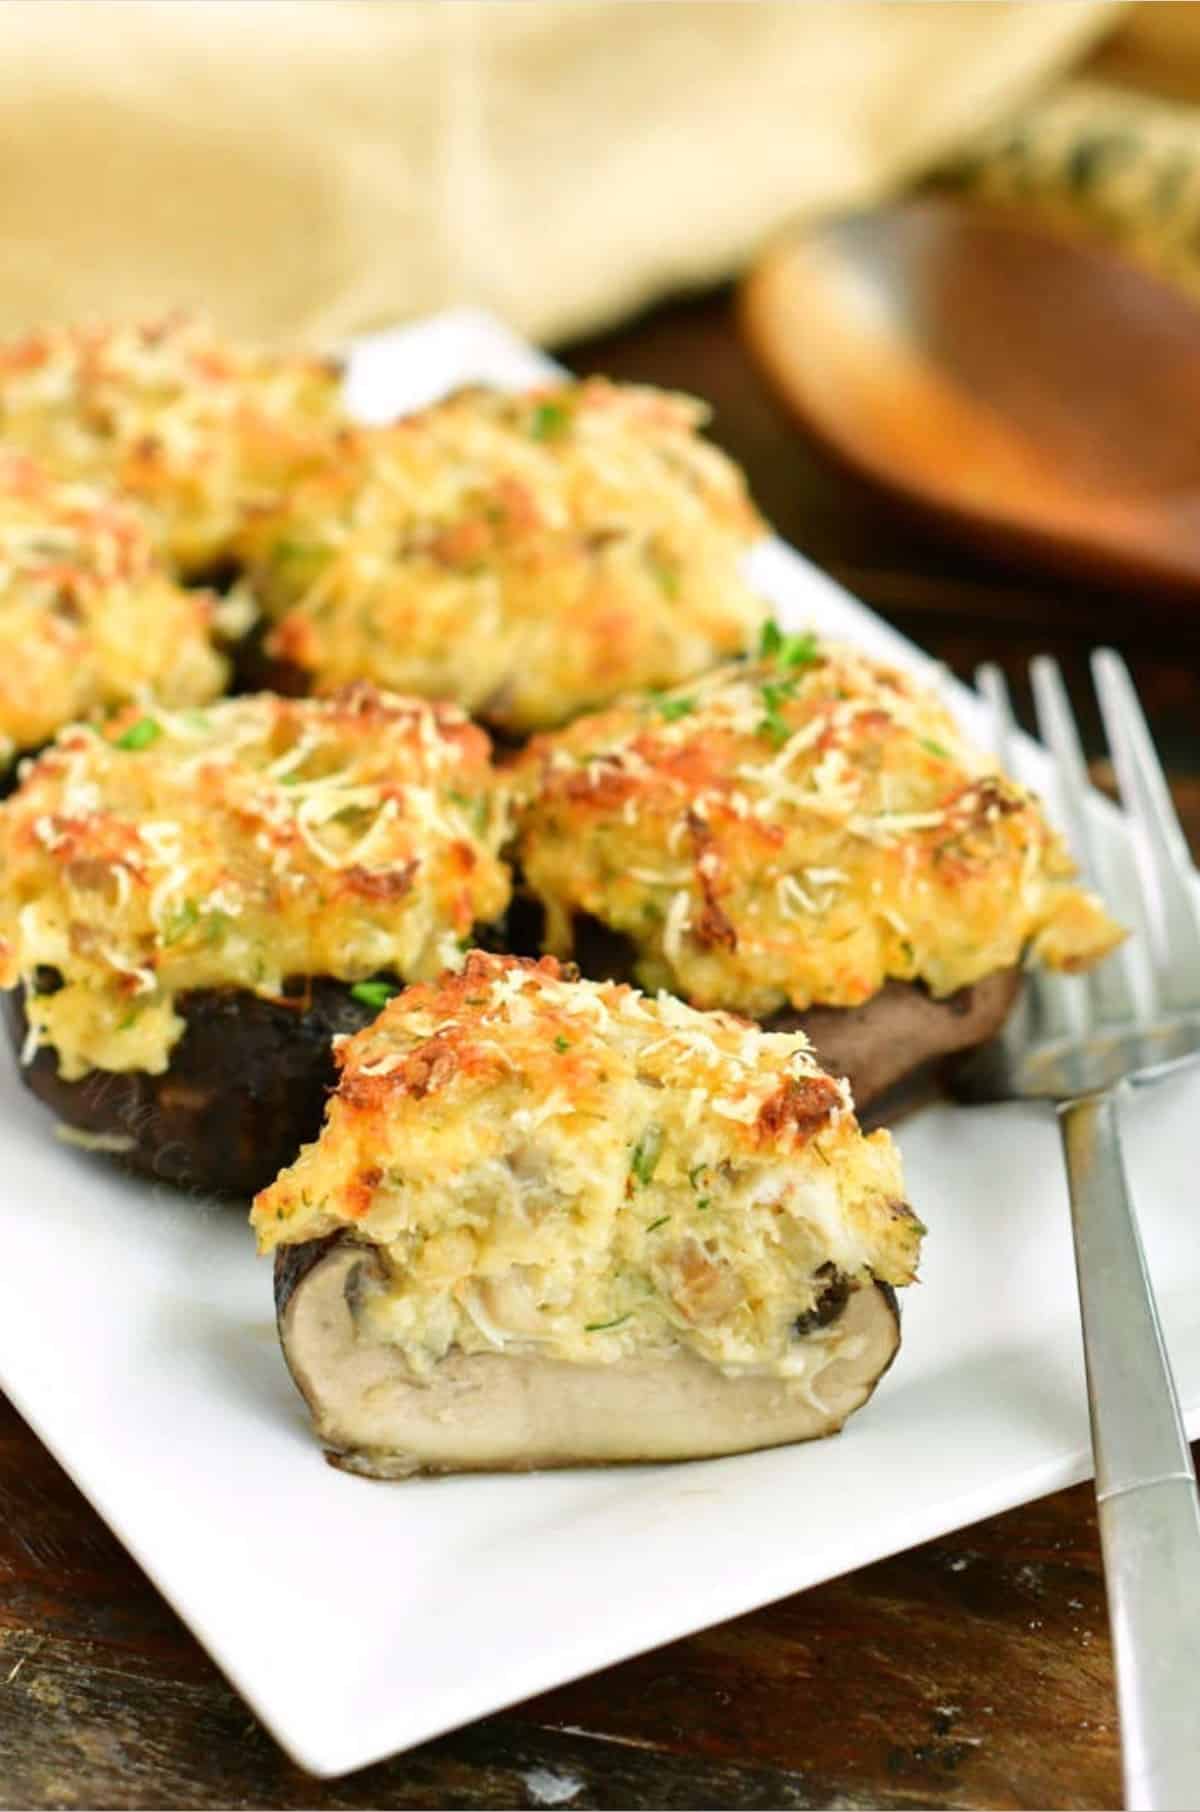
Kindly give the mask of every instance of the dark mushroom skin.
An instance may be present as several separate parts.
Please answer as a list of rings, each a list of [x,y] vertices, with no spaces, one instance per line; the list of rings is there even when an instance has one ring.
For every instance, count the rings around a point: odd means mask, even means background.
[[[271,626],[260,619],[230,649],[233,665],[233,691],[240,694],[267,691],[288,697],[306,697],[313,691],[312,676],[298,664],[269,652],[266,646]]]
[[[731,1379],[693,1355],[595,1367],[503,1353],[448,1354],[429,1379],[412,1380],[391,1346],[373,1337],[360,1310],[386,1280],[378,1248],[343,1231],[276,1249],[274,1280],[276,1317],[282,1351],[331,1465],[378,1480],[472,1470],[519,1471],[611,1463],[653,1463],[711,1457],[832,1435],[868,1399],[900,1349],[900,1317],[894,1290],[880,1281],[853,1289],[834,1276],[811,1316],[797,1318],[796,1339],[826,1338],[845,1317],[853,1357],[832,1359],[816,1377],[825,1395],[788,1400],[778,1381],[757,1377]],[[504,1426],[514,1411],[520,1439],[507,1437]]]
[[[934,997],[921,983],[892,980],[860,1007],[815,1006],[800,1010],[785,1008],[761,1022],[768,1031],[802,1031],[807,1035],[822,1067],[832,1075],[847,1077],[857,1110],[864,1109],[903,1082],[996,1037],[1016,1002],[1021,986],[1020,970],[1013,968],[998,971],[946,997]],[[636,954],[631,940],[588,914],[576,914],[573,921],[574,958],[583,974],[591,978],[633,982]],[[542,934],[541,908],[526,895],[518,893],[509,909],[509,921],[517,940],[508,947],[534,954]]]
[[[815,1006],[801,1011],[785,1010],[765,1021],[768,1030],[801,1030],[808,1036],[823,1067],[832,1074],[847,1077],[857,1108],[864,1108],[916,1072],[974,1049],[998,1034],[1019,995],[1021,980],[1019,970],[1006,968],[940,999],[918,984],[890,981],[864,1005],[848,1008]]]
[[[336,1080],[331,1045],[333,1036],[355,1032],[374,1018],[378,1008],[354,998],[348,983],[322,978],[296,984],[288,998],[268,1000],[240,989],[205,989],[180,996],[176,1006],[187,1027],[172,1051],[169,1069],[160,1074],[95,1070],[75,1081],[61,1078],[54,1048],[43,1045],[19,1071],[26,1086],[68,1127],[112,1142],[105,1147],[131,1170],[197,1193],[247,1197],[266,1185],[320,1129],[326,1099]],[[2,1010],[18,1057],[28,1031],[22,989],[8,992]]]

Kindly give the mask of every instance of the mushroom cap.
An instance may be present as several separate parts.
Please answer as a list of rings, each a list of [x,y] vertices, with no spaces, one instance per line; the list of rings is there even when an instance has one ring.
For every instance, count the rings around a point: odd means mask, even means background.
[[[284,1355],[333,1464],[379,1479],[424,1472],[523,1470],[603,1463],[674,1461],[736,1453],[833,1434],[868,1398],[900,1347],[900,1328],[895,1296],[885,1284],[854,1290],[833,1327],[803,1341],[811,1363],[791,1377],[731,1376],[684,1350],[587,1366],[531,1354],[450,1353],[429,1378],[415,1379],[394,1345],[370,1338],[355,1307],[383,1281],[378,1250],[344,1233],[278,1250],[276,1257],[277,1318]]]

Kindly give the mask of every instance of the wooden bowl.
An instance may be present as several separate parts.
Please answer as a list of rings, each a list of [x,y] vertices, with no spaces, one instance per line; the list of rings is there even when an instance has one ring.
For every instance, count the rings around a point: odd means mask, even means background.
[[[742,323],[753,353],[787,406],[826,446],[855,469],[933,516],[962,539],[1066,572],[1190,592],[1200,583],[1200,309],[1111,251],[1052,233],[1008,211],[933,197],[830,223],[774,245],[744,281]]]

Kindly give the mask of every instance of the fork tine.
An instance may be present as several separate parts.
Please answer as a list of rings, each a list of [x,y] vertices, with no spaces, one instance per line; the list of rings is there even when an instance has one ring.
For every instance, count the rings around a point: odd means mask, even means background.
[[[1110,876],[1089,817],[1088,805],[1092,792],[1074,718],[1058,663],[1044,654],[1031,661],[1031,675],[1039,732],[1054,759],[1057,799],[1070,847],[1088,883],[1101,894],[1109,893]],[[1138,1003],[1129,968],[1129,953],[1127,945],[1085,978],[1094,1016],[1103,1021],[1130,1020],[1137,1016]]]
[[[1154,745],[1127,668],[1115,650],[1099,649],[1092,654],[1092,669],[1116,773],[1120,797],[1131,823],[1133,850],[1147,926],[1156,992],[1162,1007],[1189,1011],[1200,1006],[1200,935],[1190,857]]]
[[[993,751],[1004,772],[1017,775],[1017,728],[1005,675],[997,664],[989,662],[978,666],[975,674],[976,684],[988,707]],[[1061,979],[1035,969],[1026,973],[1026,985],[1037,1022],[1037,1036],[1050,1039],[1067,1037],[1074,1029],[1067,993]]]
[[[1007,772],[1011,772],[1015,764],[1016,725],[1006,679],[1002,669],[996,663],[988,662],[977,667],[975,671],[976,686],[989,709],[992,749],[1001,767]]]

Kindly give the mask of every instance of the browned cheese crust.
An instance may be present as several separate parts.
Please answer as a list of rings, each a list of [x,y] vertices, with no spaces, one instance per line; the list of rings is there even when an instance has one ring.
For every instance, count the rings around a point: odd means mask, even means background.
[[[509,896],[509,874],[499,855],[506,824],[484,734],[455,708],[381,694],[364,685],[332,699],[289,701],[266,695],[226,700],[199,711],[129,710],[104,728],[71,727],[29,768],[18,791],[0,807],[0,983],[20,992],[12,1013],[27,1083],[83,1135],[155,1174],[213,1189],[253,1192],[317,1132],[325,1092],[333,1080],[329,1038],[362,1024],[403,981],[460,965],[476,930],[502,913]]]
[[[269,628],[262,648],[247,651],[252,669],[288,689],[324,692],[357,678],[424,696],[450,698],[508,737],[564,721],[633,687],[671,684],[751,645],[766,612],[740,573],[740,559],[761,527],[737,468],[696,431],[706,412],[690,398],[595,379],[513,395],[481,389],[463,390],[390,426],[345,434],[320,469],[271,508],[249,515],[239,546]]]
[[[263,507],[319,459],[342,425],[340,368],[329,360],[303,352],[278,352],[225,340],[203,321],[180,314],[140,323],[57,327],[0,345],[0,440],[37,458],[56,478],[105,486],[139,510],[158,550],[176,570],[193,577],[228,562],[245,511]]]
[[[1068,851],[1032,796],[967,743],[932,690],[848,647],[783,634],[770,626],[759,661],[727,666],[665,694],[633,698],[533,742],[515,768],[517,855],[526,888],[545,912],[545,947],[610,973],[624,962],[640,984],[772,1023],[781,1012],[810,1032],[828,1066],[850,1076],[859,1105],[913,1066],[991,1035],[1016,993],[1015,971],[1027,960],[1073,970],[1099,962],[1123,935],[1097,900],[1078,885]]]
[[[581,982],[548,957],[538,962],[473,953],[461,975],[406,990],[366,1029],[338,1046],[340,1081],[321,1136],[255,1201],[253,1218],[263,1250],[276,1250],[280,1337],[321,1439],[340,1464],[379,1475],[697,1457],[830,1434],[864,1401],[894,1354],[899,1336],[890,1286],[912,1280],[922,1230],[903,1198],[898,1155],[886,1131],[863,1135],[843,1084],[820,1072],[805,1040],[617,985]]]

